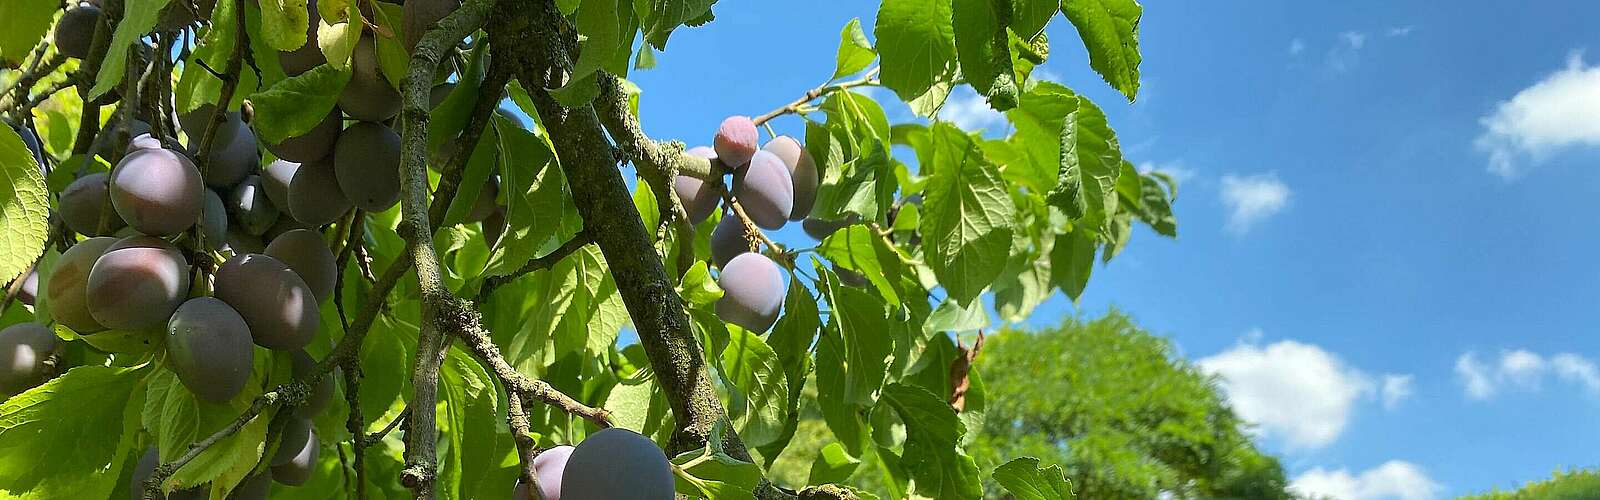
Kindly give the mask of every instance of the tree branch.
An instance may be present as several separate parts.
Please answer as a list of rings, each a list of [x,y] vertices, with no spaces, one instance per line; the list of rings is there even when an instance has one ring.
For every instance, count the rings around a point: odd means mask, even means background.
[[[880,68],[874,67],[859,79],[837,83],[828,83],[812,89],[808,91],[799,98],[785,105],[752,119],[757,126],[761,126],[771,120],[783,115],[800,112],[804,106],[812,101],[838,91],[860,86],[875,86],[879,84],[876,78]]]
[[[580,231],[564,244],[548,254],[531,260],[510,274],[486,278],[481,286],[475,303],[485,303],[496,289],[525,275],[535,271],[549,268],[573,253],[581,249],[593,241],[586,232]]]

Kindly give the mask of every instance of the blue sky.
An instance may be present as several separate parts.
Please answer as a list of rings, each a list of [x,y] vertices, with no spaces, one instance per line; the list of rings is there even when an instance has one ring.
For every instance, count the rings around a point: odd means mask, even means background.
[[[1039,309],[1029,325],[1053,325],[1062,315],[1098,315],[1114,304],[1175,341],[1184,354],[1220,376],[1240,412],[1256,423],[1262,446],[1280,455],[1298,487],[1350,499],[1446,497],[1540,478],[1561,467],[1596,465],[1600,436],[1600,244],[1595,201],[1600,194],[1600,98],[1600,3],[1571,1],[1518,5],[1477,2],[1353,2],[1308,6],[1286,2],[1167,2],[1147,4],[1141,32],[1143,86],[1137,104],[1127,104],[1089,71],[1075,33],[1061,17],[1051,25],[1052,55],[1044,70],[1096,100],[1106,110],[1131,161],[1185,178],[1176,209],[1181,237],[1174,242],[1141,229],[1125,252],[1092,278],[1079,310],[1058,296]],[[653,136],[705,144],[723,116],[763,113],[793,99],[831,74],[839,29],[854,16],[870,27],[877,2],[762,2],[720,1],[714,24],[674,34],[656,69],[631,75],[645,91],[641,104],[644,128]],[[960,92],[944,118],[1003,134],[1005,125]],[[775,120],[779,133],[802,134],[798,118]],[[779,239],[801,241],[797,229],[784,229]],[[906,119],[906,109],[890,106],[891,119]]]

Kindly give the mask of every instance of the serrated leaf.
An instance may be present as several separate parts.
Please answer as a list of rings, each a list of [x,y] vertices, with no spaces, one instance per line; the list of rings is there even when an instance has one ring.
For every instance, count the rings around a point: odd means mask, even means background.
[[[818,253],[836,265],[865,276],[882,297],[892,306],[898,306],[901,300],[899,286],[906,271],[903,257],[896,248],[890,245],[870,227],[858,224],[849,226],[833,233],[819,244]]]
[[[997,278],[1005,264],[1012,238],[1013,206],[996,167],[983,157],[975,142],[965,133],[946,123],[940,122],[933,126],[928,160],[921,166],[928,176],[921,218],[922,247],[925,258],[950,297],[963,304],[969,303]]]
[[[310,20],[306,0],[260,0],[259,4],[262,15],[261,39],[270,47],[280,51],[292,51],[300,48],[307,43],[307,33]]]
[[[355,2],[350,2],[341,14],[334,16],[325,15],[319,19],[317,42],[329,65],[341,69],[349,69],[355,48],[362,36],[363,27],[361,14]]]
[[[9,282],[27,270],[44,250],[49,231],[50,202],[44,179],[33,155],[16,132],[10,126],[0,126],[0,172],[4,173],[1,189],[12,194],[0,201],[0,282]]]
[[[1062,0],[1010,0],[1011,6],[1011,23],[1010,28],[1025,41],[1030,40],[1043,32],[1046,26],[1056,13],[1060,10]]]
[[[835,442],[828,444],[821,449],[811,465],[808,484],[824,484],[841,482],[847,480],[862,462],[858,458],[849,455],[840,443]]]
[[[102,62],[94,84],[89,94],[90,101],[99,98],[123,82],[127,64],[128,51],[133,50],[131,46],[154,27],[161,10],[167,6],[169,0],[126,0],[124,7],[124,17],[118,22],[104,60]]]
[[[947,299],[940,304],[928,317],[923,326],[923,331],[928,333],[941,332],[968,332],[982,329],[988,327],[990,322],[986,309],[980,300],[964,305],[953,300]]]
[[[329,65],[320,65],[302,74],[284,79],[267,88],[252,94],[249,99],[256,112],[251,125],[257,135],[266,143],[277,143],[289,138],[300,136],[313,129],[327,117],[337,103],[340,93],[352,74],[347,70],[341,70]]]
[[[714,427],[705,447],[682,453],[672,458],[672,462],[682,468],[681,473],[675,474],[677,491],[689,495],[702,495],[706,498],[725,499],[754,499],[752,493],[762,481],[761,469],[753,463],[734,458],[723,449],[725,426],[720,420]]]
[[[593,73],[584,77],[571,80],[565,85],[556,89],[550,89],[549,93],[563,106],[570,108],[583,107],[599,95],[599,89],[596,77]]]
[[[923,388],[901,384],[893,384],[883,390],[883,400],[894,409],[906,426],[905,450],[901,464],[914,479],[917,494],[932,498],[979,498],[982,494],[979,473],[975,461],[960,450],[959,445],[966,428],[953,410],[944,400]]]
[[[688,24],[698,26],[710,14],[710,10],[717,0],[641,0],[641,7],[644,11],[642,26],[646,42],[658,50],[664,50],[669,36],[678,26]]]
[[[410,54],[403,42],[406,38],[403,21],[403,7],[399,4],[383,2],[373,2],[376,6],[374,23],[381,29],[375,31],[376,50],[381,71],[392,86],[397,89],[403,88],[410,59]]]
[[[1041,171],[1048,160],[1053,160],[1055,181],[1048,192],[1047,201],[1075,221],[1084,223],[1097,230],[1115,213],[1118,201],[1115,191],[1122,161],[1120,146],[1102,111],[1089,100],[1056,83],[1039,81],[1024,96],[1020,107],[1009,114],[1018,128],[1018,144]]]
[[[1070,482],[1066,479],[1060,466],[1056,464],[1041,468],[1039,459],[1031,457],[1021,457],[1010,461],[996,468],[992,474],[993,479],[1003,487],[1018,500],[1059,500],[1075,498]]]
[[[789,443],[797,429],[799,406],[804,386],[812,361],[810,350],[821,326],[817,300],[799,279],[791,279],[783,309],[783,316],[779,319],[768,337],[768,343],[776,354],[783,369],[788,386],[789,398],[787,409],[789,417],[778,439],[758,449],[766,459],[768,468]]]
[[[1082,294],[1093,268],[1097,240],[1080,227],[1076,227],[1071,231],[1057,236],[1050,255],[1052,272],[1051,281],[1075,302]]]
[[[584,37],[581,51],[571,73],[568,86],[576,84],[593,85],[594,81],[588,78],[616,57],[619,46],[631,43],[633,34],[628,22],[632,14],[631,3],[627,0],[584,0],[578,10],[575,23],[580,35]],[[626,29],[630,30],[626,33],[622,32]]]
[[[691,308],[705,307],[714,303],[723,296],[723,292],[709,272],[708,266],[705,261],[696,261],[682,277],[681,294],[686,304]]]
[[[20,65],[50,29],[53,15],[60,9],[60,2],[53,0],[8,0],[0,3],[0,19],[6,19],[5,29],[0,31],[0,58],[9,66]]]
[[[556,165],[548,143],[531,132],[511,124],[498,115],[493,118],[497,132],[500,137],[502,184],[507,196],[506,215],[509,226],[493,250],[484,276],[508,275],[539,253],[547,253],[582,229],[563,172]]]
[[[137,425],[128,425],[127,419],[138,420],[137,409],[130,411],[130,405],[143,406],[136,396],[144,368],[111,368],[99,366],[80,366],[40,386],[13,397],[0,404],[0,448],[6,451],[0,459],[0,491],[35,498],[108,498],[117,485],[124,462],[133,444],[124,431],[137,431]]]
[[[176,109],[179,113],[189,112],[205,104],[214,104],[220,99],[221,79],[200,67],[202,63],[219,72],[225,70],[237,37],[236,29],[218,29],[206,28],[199,43],[185,62],[184,70],[174,90]],[[238,87],[227,107],[231,110],[239,109],[242,102],[264,84],[269,85],[285,78],[277,52],[264,44],[250,44],[255,67],[240,71]],[[212,12],[211,27],[235,27],[237,13],[233,2],[219,1]],[[246,9],[246,27],[252,38],[260,31],[260,14],[258,9]],[[253,68],[260,68],[259,76]]]
[[[997,8],[1004,7],[1003,1],[994,0],[953,0],[954,32],[956,48],[962,74],[968,83],[996,110],[1004,111],[1016,107],[1019,90],[1011,65],[1006,13],[998,12]]]
[[[469,355],[459,348],[451,348],[447,352],[440,370],[440,399],[445,408],[439,413],[439,424],[445,451],[437,484],[442,498],[476,498],[480,485],[495,488],[481,483],[497,460],[500,446],[497,427],[502,424],[497,416],[504,409],[492,377]]]
[[[883,85],[896,92],[902,100],[909,101],[924,94],[935,82],[949,75],[956,58],[952,19],[952,9],[950,1],[930,0],[884,0],[880,5],[874,30],[881,67],[880,79]]]
[[[762,446],[775,441],[781,433],[785,421],[789,418],[788,411],[789,390],[782,364],[776,353],[755,333],[730,324],[730,343],[722,352],[722,369],[730,385],[729,396],[729,410],[740,437],[748,446]]]
[[[867,68],[877,56],[875,49],[867,38],[862,26],[860,17],[851,19],[841,31],[839,44],[836,57],[836,66],[833,78],[837,78],[859,72]]]
[[[1136,0],[1062,0],[1062,12],[1077,29],[1090,58],[1090,65],[1111,86],[1119,91],[1131,102],[1135,99],[1139,86],[1139,65],[1141,61],[1138,45],[1138,26],[1143,9]]]
[[[885,303],[878,298],[858,289],[840,285],[831,277],[824,289],[824,295],[830,308],[829,327],[820,341],[840,356],[844,369],[836,372],[832,370],[820,370],[818,374],[819,392],[824,385],[838,390],[825,392],[823,397],[834,397],[866,407],[871,406],[887,374],[885,360],[893,350],[893,340],[888,333],[890,329]],[[824,380],[839,380],[837,384]]]

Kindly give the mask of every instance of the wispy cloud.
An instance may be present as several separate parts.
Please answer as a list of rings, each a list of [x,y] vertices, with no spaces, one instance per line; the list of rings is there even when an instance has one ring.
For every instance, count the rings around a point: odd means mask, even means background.
[[[1247,232],[1259,222],[1283,210],[1288,204],[1291,194],[1290,188],[1273,173],[1246,176],[1224,175],[1221,180],[1221,200],[1230,209],[1225,228],[1236,234],[1243,234]]]
[[[1552,154],[1566,149],[1583,146],[1600,146],[1600,92],[1600,66],[1586,66],[1581,52],[1575,51],[1569,54],[1565,67],[1517,93],[1508,100],[1500,102],[1493,113],[1480,119],[1485,131],[1475,140],[1475,147],[1488,156],[1488,171],[1508,180],[1516,178],[1523,170],[1522,162],[1539,163]]]
[[[1296,37],[1289,42],[1288,53],[1292,56],[1297,56],[1303,53],[1306,49],[1306,45],[1303,39]]]
[[[1175,161],[1163,162],[1146,161],[1138,164],[1138,169],[1141,173],[1160,172],[1164,173],[1172,177],[1181,187],[1198,176],[1198,172],[1194,169],[1188,166],[1181,160],[1173,160]]]
[[[1392,27],[1387,30],[1386,35],[1390,37],[1402,37],[1409,36],[1417,28],[1413,25],[1406,25],[1404,26]]]
[[[1435,498],[1442,491],[1442,486],[1431,479],[1421,467],[1406,461],[1392,460],[1354,475],[1345,468],[1327,470],[1320,467],[1314,468],[1294,478],[1289,488],[1305,495],[1311,495],[1342,500],[1376,500],[1380,499],[1423,500]]]
[[[1455,372],[1467,397],[1476,400],[1487,400],[1506,390],[1537,391],[1549,379],[1573,384],[1593,394],[1600,395],[1600,367],[1593,361],[1576,353],[1559,353],[1548,357],[1522,349],[1501,351],[1497,360],[1490,362],[1480,361],[1476,353],[1467,351],[1458,357],[1455,366]]]
[[[1337,35],[1336,43],[1330,48],[1326,56],[1326,64],[1329,69],[1335,72],[1345,72],[1354,67],[1359,61],[1360,51],[1366,46],[1367,38],[1366,33],[1355,31],[1345,31]]]
[[[1379,391],[1384,409],[1391,411],[1397,409],[1398,405],[1413,394],[1413,375],[1398,375],[1390,374],[1384,376]]]

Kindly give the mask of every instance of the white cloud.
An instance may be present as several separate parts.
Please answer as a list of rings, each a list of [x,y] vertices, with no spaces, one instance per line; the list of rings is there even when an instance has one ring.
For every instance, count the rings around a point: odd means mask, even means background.
[[[1384,410],[1393,410],[1397,408],[1400,402],[1410,397],[1413,391],[1413,377],[1409,375],[1399,375],[1389,374],[1384,376],[1379,390]]]
[[[1359,53],[1365,46],[1368,37],[1365,33],[1354,31],[1345,31],[1337,35],[1337,41],[1329,50],[1326,56],[1326,67],[1335,72],[1344,72],[1354,67],[1359,61]]]
[[[1374,384],[1358,370],[1345,367],[1340,360],[1316,346],[1287,340],[1260,347],[1245,343],[1197,362],[1203,371],[1217,375],[1230,403],[1242,418],[1258,426],[1257,430],[1264,434],[1281,438],[1292,448],[1313,449],[1330,444],[1341,434],[1357,401],[1374,391]]]
[[[1407,26],[1391,27],[1386,33],[1388,37],[1402,37],[1410,35],[1416,28],[1414,25],[1405,25]]]
[[[963,87],[953,92],[939,112],[939,118],[953,123],[964,130],[980,130],[994,125],[1006,123],[1004,115],[997,111],[993,110],[983,97],[967,87]]]
[[[1161,172],[1171,176],[1181,187],[1197,176],[1198,172],[1195,169],[1188,167],[1182,160],[1161,163],[1150,161],[1143,162],[1138,165],[1138,170],[1142,173]]]
[[[1381,499],[1424,500],[1434,498],[1440,494],[1442,486],[1434,481],[1417,465],[1405,461],[1391,460],[1373,468],[1354,475],[1344,468],[1329,471],[1318,466],[1292,479],[1290,488],[1304,495],[1319,495],[1341,500],[1377,500]]]
[[[1297,38],[1292,39],[1289,45],[1288,52],[1291,56],[1297,56],[1304,52],[1306,48],[1306,45],[1303,39],[1297,37]]]
[[[1363,33],[1354,31],[1346,31],[1338,35],[1339,41],[1352,49],[1358,50],[1364,47],[1366,41],[1367,35]]]
[[[1519,165],[1523,158],[1533,163],[1541,162],[1552,153],[1579,146],[1600,146],[1600,111],[1600,66],[1589,66],[1584,63],[1581,51],[1569,54],[1566,67],[1499,103],[1492,114],[1479,119],[1485,130],[1475,141],[1475,147],[1488,156],[1490,172],[1509,180],[1519,175],[1523,167]]]
[[[1229,212],[1226,228],[1237,234],[1243,234],[1258,222],[1281,211],[1288,203],[1291,193],[1290,189],[1272,173],[1247,176],[1223,175],[1221,197]]]
[[[1487,400],[1503,390],[1512,389],[1527,391],[1539,390],[1547,376],[1576,385],[1594,394],[1600,395],[1600,368],[1595,362],[1575,353],[1560,353],[1547,357],[1525,350],[1517,349],[1502,351],[1497,363],[1491,365],[1478,361],[1476,353],[1468,352],[1458,357],[1455,368],[1456,374],[1463,384],[1466,395],[1471,399]]]

